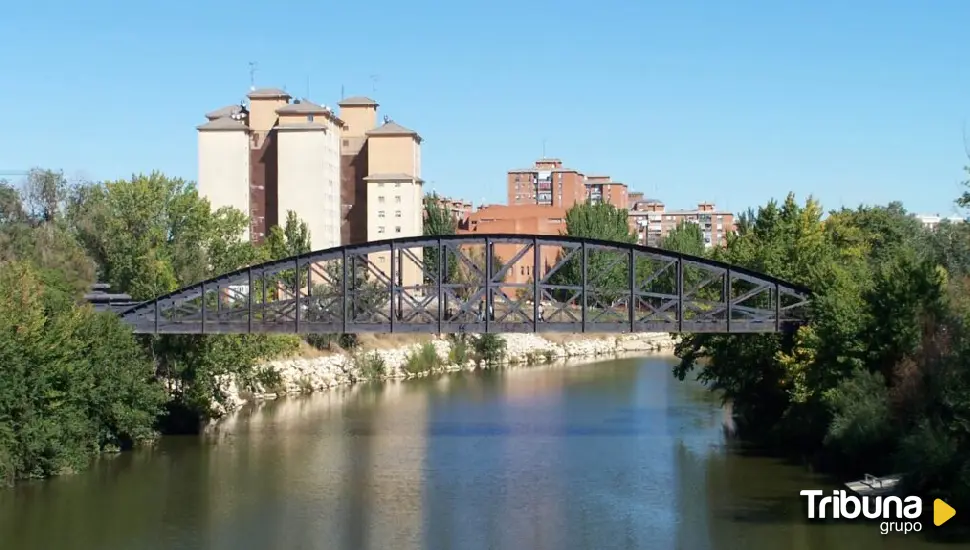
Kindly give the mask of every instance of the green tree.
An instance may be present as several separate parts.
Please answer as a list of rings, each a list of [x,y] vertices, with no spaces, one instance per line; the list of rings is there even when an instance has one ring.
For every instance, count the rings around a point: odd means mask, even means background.
[[[0,479],[10,482],[24,477],[42,477],[82,468],[95,453],[108,447],[125,447],[153,436],[153,425],[164,395],[152,378],[153,368],[127,328],[111,314],[97,314],[87,307],[78,307],[67,291],[71,285],[50,278],[45,283],[30,263],[13,261],[0,264]],[[48,290],[59,283],[62,289],[53,293]]]
[[[678,226],[668,233],[663,239],[660,245],[661,248],[694,256],[704,256],[706,251],[703,234],[698,224],[693,223],[681,222]]]
[[[348,298],[348,314],[351,319],[363,314],[376,311],[390,311],[387,307],[390,297],[387,283],[370,276],[366,263],[349,261],[347,267],[347,291],[352,294]],[[308,321],[323,322],[333,322],[342,319],[341,307],[343,292],[344,269],[341,262],[332,261],[326,263],[323,268],[328,283],[313,286],[310,300]]]
[[[457,223],[453,216],[443,204],[437,194],[433,193],[425,195],[423,202],[423,235],[428,236],[444,236],[457,234]],[[423,253],[424,269],[426,281],[431,282],[437,280],[440,262],[438,247],[426,247]],[[447,254],[444,269],[443,280],[447,281],[457,273],[459,258],[454,254]]]
[[[307,223],[299,219],[295,211],[288,211],[284,227],[272,226],[266,240],[268,251],[269,259],[277,260],[311,252],[309,229]]]
[[[268,260],[280,260],[311,252],[310,235],[307,223],[299,219],[295,211],[287,211],[287,216],[284,227],[276,226],[271,227],[264,246],[264,251]],[[275,278],[289,289],[295,289],[296,285],[295,270],[285,270]],[[308,279],[310,266],[301,269],[299,286],[302,287],[306,285]],[[278,294],[278,288],[274,284],[269,290],[274,296]]]
[[[111,284],[116,291],[128,293],[136,299],[148,299],[235,269],[268,259],[268,247],[258,248],[244,238],[248,221],[244,214],[232,208],[220,208],[213,212],[207,200],[199,196],[194,184],[158,173],[118,181],[85,185],[75,189],[67,204],[70,225],[87,252],[96,261],[102,280]],[[198,429],[197,419],[219,415],[220,410],[209,405],[225,401],[219,382],[227,373],[248,377],[259,359],[294,351],[299,340],[293,337],[269,335],[162,335],[142,338],[156,360],[158,375],[168,381],[173,401],[168,406],[170,419],[187,418],[185,422],[174,422],[182,429]],[[284,238],[285,246],[297,246],[300,235],[297,230],[297,238],[292,242]]]
[[[626,244],[636,243],[636,236],[630,232],[627,211],[606,203],[594,204],[588,202],[571,207],[566,213],[566,236],[603,240]],[[629,282],[627,266],[617,255],[616,251],[591,249],[587,251],[587,288],[595,288],[588,300],[592,306],[597,302],[603,307],[609,307],[611,303],[624,293],[628,294]],[[578,253],[571,258],[553,275],[550,282],[554,285],[567,285],[578,286],[582,285],[582,259]],[[556,293],[560,300],[568,299],[573,293],[569,291],[561,291]],[[583,300],[581,294],[578,299]]]

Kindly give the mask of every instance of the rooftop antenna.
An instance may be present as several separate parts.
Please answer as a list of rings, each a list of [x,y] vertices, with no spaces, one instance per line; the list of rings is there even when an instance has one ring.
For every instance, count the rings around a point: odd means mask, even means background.
[[[340,96],[341,100],[345,99],[345,88],[343,84],[341,85],[341,89]]]
[[[386,124],[390,122],[391,122],[391,118],[389,116],[385,114],[383,117],[383,122]]]
[[[257,71],[257,62],[252,61],[248,63],[249,67],[250,79],[250,91],[255,91],[255,75]]]
[[[547,140],[544,138],[542,141],[542,159],[546,159],[546,144]]]

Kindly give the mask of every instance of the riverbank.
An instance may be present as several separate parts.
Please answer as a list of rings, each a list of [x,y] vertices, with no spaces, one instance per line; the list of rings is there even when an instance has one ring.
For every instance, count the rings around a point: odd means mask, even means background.
[[[225,397],[224,404],[213,405],[220,414],[231,412],[248,402],[276,398],[287,395],[311,393],[365,381],[420,377],[435,373],[514,365],[534,365],[570,359],[594,358],[672,350],[677,340],[666,332],[601,336],[582,336],[566,338],[561,342],[535,334],[504,334],[496,336],[504,343],[504,351],[498,359],[485,363],[458,344],[449,338],[441,337],[422,343],[413,343],[386,349],[363,349],[351,353],[340,351],[317,357],[295,357],[270,361],[257,368],[257,377],[245,383],[232,375],[219,379],[220,390]],[[435,359],[418,362],[413,359],[424,353],[428,346],[433,347]],[[414,368],[416,364],[433,365],[429,368]]]

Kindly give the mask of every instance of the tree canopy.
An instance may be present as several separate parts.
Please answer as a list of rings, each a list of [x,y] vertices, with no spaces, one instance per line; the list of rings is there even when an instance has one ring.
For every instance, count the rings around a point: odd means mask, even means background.
[[[811,198],[799,205],[791,194],[780,205],[772,201],[747,218],[725,248],[711,251],[713,257],[805,285],[813,290],[811,323],[791,335],[731,335],[697,334],[685,336],[675,351],[681,360],[674,373],[682,379],[691,372],[732,403],[743,435],[776,449],[816,456],[823,464],[849,476],[874,471],[907,473],[912,491],[970,504],[970,423],[948,423],[944,418],[970,418],[970,380],[966,366],[966,322],[970,310],[962,297],[968,285],[968,229],[946,226],[934,232],[925,229],[897,203],[834,211],[823,221],[821,206]]]
[[[428,236],[444,236],[457,234],[457,222],[454,217],[442,203],[440,198],[436,193],[426,194],[423,200],[423,235]],[[437,279],[439,268],[439,250],[435,247],[426,247],[423,253],[424,270],[426,278],[429,282]],[[442,276],[446,280],[450,280],[458,274],[458,257],[453,254],[446,254],[446,259]]]

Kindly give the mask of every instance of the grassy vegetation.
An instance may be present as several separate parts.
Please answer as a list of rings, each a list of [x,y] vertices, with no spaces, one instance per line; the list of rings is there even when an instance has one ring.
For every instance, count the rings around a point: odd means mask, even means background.
[[[404,366],[404,370],[410,374],[417,374],[430,371],[441,367],[442,363],[437,353],[435,346],[430,342],[425,342],[416,350],[409,353],[406,357]]]

